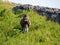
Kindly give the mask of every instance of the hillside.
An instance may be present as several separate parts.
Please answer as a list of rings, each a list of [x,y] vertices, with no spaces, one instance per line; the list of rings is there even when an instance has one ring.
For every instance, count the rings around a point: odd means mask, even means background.
[[[60,9],[56,8],[52,8],[39,6],[35,6],[27,4],[23,5],[18,5],[12,9],[16,11],[17,10],[21,10],[19,9],[26,10],[32,10],[36,11],[39,15],[46,16],[47,20],[50,20],[56,22],[60,24]]]
[[[13,10],[12,9],[18,4],[10,3],[5,2],[7,3],[4,2],[0,2],[0,45],[60,45],[60,25],[58,23],[48,20],[50,21],[45,20],[48,19],[44,16],[39,15],[36,11],[29,9],[31,10],[15,10],[17,11]],[[20,24],[20,21],[24,14],[28,14],[30,18],[31,22],[31,25],[29,29],[29,32],[25,34],[23,33],[22,32]]]

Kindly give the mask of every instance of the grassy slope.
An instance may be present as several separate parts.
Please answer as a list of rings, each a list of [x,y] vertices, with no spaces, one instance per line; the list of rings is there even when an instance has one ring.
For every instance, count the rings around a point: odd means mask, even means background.
[[[22,13],[18,14],[14,14],[12,10],[12,7],[16,6],[15,5],[15,4],[4,3],[0,3],[0,41],[0,45],[7,45],[5,44],[10,45],[60,45],[60,26],[56,23],[50,21],[46,21],[46,18],[38,15],[36,12],[31,10],[32,11],[28,11],[24,10]],[[29,29],[30,29],[28,33],[24,34],[19,31],[21,31],[20,20],[23,16],[23,14],[28,14],[30,17],[31,23],[32,23]],[[4,13],[1,14],[2,11]],[[6,11],[3,11],[4,10]],[[2,15],[4,16],[1,16]]]

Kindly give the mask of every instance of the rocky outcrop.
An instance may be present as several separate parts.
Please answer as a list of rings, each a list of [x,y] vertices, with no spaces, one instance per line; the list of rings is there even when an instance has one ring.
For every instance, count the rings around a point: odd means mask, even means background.
[[[54,8],[42,7],[37,8],[39,7],[35,7],[34,10],[36,10],[40,15],[48,17],[47,18],[47,20],[55,21],[59,23],[60,23],[60,9]]]
[[[14,11],[19,10],[28,10],[33,9],[33,6],[28,4],[26,5],[19,5],[13,8],[13,10],[16,10]]]
[[[30,12],[31,9],[38,12],[40,15],[48,17],[47,18],[47,20],[55,21],[60,23],[60,9],[55,8],[43,7],[37,6],[33,6],[28,4],[26,5],[20,5],[13,8],[13,10],[16,10],[14,11],[19,10],[29,10]]]

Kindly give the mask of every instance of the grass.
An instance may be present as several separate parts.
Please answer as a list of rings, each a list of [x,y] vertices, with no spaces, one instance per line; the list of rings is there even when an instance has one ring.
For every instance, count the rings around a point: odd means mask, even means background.
[[[0,9],[0,45],[60,45],[60,25],[58,23],[55,22],[52,22],[50,20],[48,21],[46,20],[46,17],[43,16],[40,16],[38,13],[32,10],[28,11],[27,10],[23,10],[21,13],[18,14],[14,14],[14,11],[12,9],[15,6],[14,4],[11,4],[11,3],[9,4],[9,3],[2,3],[1,1],[0,6],[1,9]],[[29,27],[29,32],[24,34],[24,33],[22,33],[21,26],[20,26],[20,21],[24,14],[28,14],[30,18],[31,21],[31,26]],[[6,5],[8,5],[7,7]],[[5,10],[4,12],[3,10]],[[2,7],[2,8],[1,7]],[[6,8],[5,7],[6,7]],[[2,13],[1,13],[2,12]]]

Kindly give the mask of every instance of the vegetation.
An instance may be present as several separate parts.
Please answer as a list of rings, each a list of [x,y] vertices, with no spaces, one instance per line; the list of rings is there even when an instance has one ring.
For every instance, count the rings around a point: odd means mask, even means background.
[[[16,7],[16,4],[9,3],[5,2],[7,3],[0,2],[0,45],[60,45],[60,25],[55,22],[51,22],[50,20],[48,21],[47,22],[46,17],[42,16],[41,16],[36,12],[32,10],[28,11],[27,10],[23,10],[22,12],[17,14],[15,13],[14,12],[12,9],[15,5]],[[21,26],[20,25],[20,21],[24,14],[28,14],[30,16],[31,24],[30,29],[29,27],[29,32],[27,33],[22,33]],[[16,12],[17,12],[17,11],[16,10]]]

